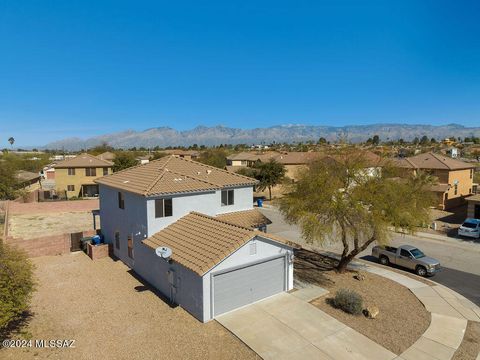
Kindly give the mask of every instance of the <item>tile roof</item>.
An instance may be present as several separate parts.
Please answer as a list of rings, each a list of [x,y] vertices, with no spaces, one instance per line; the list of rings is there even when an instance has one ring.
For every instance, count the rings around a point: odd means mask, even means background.
[[[102,160],[112,161],[114,160],[116,156],[115,153],[109,152],[108,151],[103,153],[102,153],[96,156],[98,158]]]
[[[285,165],[294,165],[307,164],[310,162],[320,158],[324,156],[323,154],[316,152],[289,152],[280,154],[273,159]]]
[[[453,159],[447,156],[430,152],[429,152],[407,158],[397,161],[397,165],[401,167],[405,167],[415,169],[426,169],[449,170],[458,170],[465,169],[474,168],[474,166],[459,160]]]
[[[25,182],[35,180],[40,178],[41,176],[37,173],[35,173],[27,171],[22,170],[18,170],[16,173],[16,178],[21,182]]]
[[[467,197],[466,198],[467,201],[479,201],[480,203],[480,194],[475,194],[477,195],[474,195]]]
[[[192,212],[141,242],[154,249],[160,246],[165,246],[172,249],[172,255],[171,259],[190,269],[199,275],[203,275],[256,236],[258,236],[288,245],[293,247],[295,245],[282,238],[229,223],[210,216],[195,212]]]
[[[448,184],[435,184],[430,187],[430,190],[433,192],[439,192],[443,193],[448,191],[450,189],[450,185]]]
[[[64,160],[57,163],[52,167],[57,168],[73,168],[94,167],[110,167],[114,164],[109,161],[100,159],[90,154],[84,153],[75,157]]]
[[[227,158],[229,160],[238,160],[243,161],[241,160],[250,161],[255,161],[259,160],[264,162],[274,158],[281,154],[277,153],[279,152],[266,152],[262,153],[256,152],[241,152],[241,153],[229,155]]]
[[[264,215],[257,209],[252,209],[244,211],[239,211],[223,214],[217,215],[216,218],[230,223],[244,227],[251,228],[257,228],[263,225],[272,224],[271,220]]]
[[[96,183],[102,184],[123,190],[147,196],[177,193],[205,191],[217,190],[225,187],[244,186],[254,185],[258,182],[254,179],[204,164],[171,155],[155,160],[151,161],[147,164],[135,166],[95,180]]]

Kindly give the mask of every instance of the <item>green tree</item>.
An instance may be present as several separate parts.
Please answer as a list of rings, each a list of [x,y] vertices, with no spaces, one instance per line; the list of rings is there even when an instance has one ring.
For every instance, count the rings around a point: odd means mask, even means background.
[[[151,157],[151,160],[155,160],[159,159],[168,155],[167,153],[159,151],[155,151]]]
[[[327,141],[324,137],[320,137],[317,143],[320,145],[328,144],[327,143]]]
[[[223,169],[226,165],[226,160],[227,154],[224,149],[219,147],[220,148],[212,149],[208,149],[200,154],[198,161],[208,165]]]
[[[429,142],[428,137],[425,135],[421,137],[420,142],[421,145],[427,145]]]
[[[13,145],[15,141],[16,140],[12,137],[11,136],[8,140],[9,144],[10,142],[11,147],[13,147]]]
[[[378,135],[374,135],[372,139],[372,144],[375,145],[379,145],[380,141],[380,137]]]
[[[97,155],[101,154],[105,152],[113,152],[115,149],[106,142],[101,143],[103,144],[94,147],[89,150],[88,152],[93,155]]]
[[[0,200],[12,200],[16,198],[17,191],[19,187],[19,183],[15,175],[16,171],[13,166],[9,163],[3,160],[0,164]]]
[[[121,151],[122,152],[117,152],[114,160],[113,171],[116,172],[132,167],[138,165],[138,161],[135,157],[131,152]]]
[[[4,337],[10,325],[21,318],[24,313],[28,310],[33,290],[34,292],[35,284],[33,278],[33,265],[23,251],[5,244],[0,241],[0,333],[0,338]]]
[[[260,163],[256,165],[257,173],[256,178],[259,182],[256,188],[261,191],[268,189],[269,193],[269,199],[272,199],[271,191],[273,187],[279,184],[284,180],[286,171],[284,165],[278,162],[273,159],[269,161],[264,163]]]
[[[316,242],[320,244],[326,240],[342,242],[343,250],[336,270],[343,273],[352,259],[372,243],[384,244],[388,242],[391,227],[411,232],[418,226],[429,221],[429,207],[432,203],[432,194],[428,189],[432,182],[431,178],[422,175],[400,179],[396,176],[389,177],[380,173],[397,174],[396,168],[386,169],[389,165],[385,164],[382,172],[372,175],[364,170],[370,166],[366,154],[356,149],[350,149],[327,160],[319,160],[309,165],[307,170],[301,172],[297,182],[291,185],[291,191],[280,200],[280,209],[288,223],[300,225],[303,238],[309,243]]]

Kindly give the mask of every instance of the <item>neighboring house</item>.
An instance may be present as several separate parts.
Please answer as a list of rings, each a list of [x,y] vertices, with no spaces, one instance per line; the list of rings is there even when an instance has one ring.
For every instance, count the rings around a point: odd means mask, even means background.
[[[150,160],[152,156],[150,155],[142,155],[144,156],[140,156],[135,159],[137,160],[139,164],[143,165],[149,163]]]
[[[228,167],[233,170],[236,168],[245,167],[253,167],[257,161],[266,162],[280,155],[280,153],[276,152],[267,152],[263,153],[253,152],[242,152],[240,153],[231,155],[226,158],[227,166]]]
[[[308,164],[313,161],[321,158],[325,155],[317,152],[284,152],[274,158],[274,160],[284,165],[286,170],[285,175],[293,181],[297,180],[298,172],[302,170],[306,169]]]
[[[290,290],[293,286],[293,248],[284,239],[254,229],[263,229],[269,221],[253,207],[253,190],[256,180],[223,170],[175,156],[167,156],[96,180],[100,187],[100,214],[103,234],[107,243],[112,244],[114,254],[174,303],[180,305],[201,321],[206,322],[218,315],[280,292]],[[156,256],[155,250],[159,247],[169,247],[173,252],[169,260]]]
[[[40,174],[22,170],[20,170],[16,172],[16,177],[20,185],[24,190],[28,191],[32,191],[37,190],[41,188],[41,181],[40,183],[41,176]]]
[[[447,149],[446,149],[445,153],[452,158],[458,158],[459,156],[459,149],[455,147],[451,147]]]
[[[474,166],[470,164],[439,154],[428,152],[400,160],[396,162],[397,166],[410,170],[415,174],[421,171],[425,172],[437,178],[438,182],[431,189],[437,196],[437,208],[445,210],[465,203],[465,198],[473,193],[473,180]]]
[[[64,193],[67,198],[76,197],[93,197],[98,196],[99,192],[98,184],[93,181],[99,178],[106,175],[112,174],[112,163],[106,160],[102,160],[90,154],[85,153],[60,162],[54,165],[55,171],[56,192],[61,198]]]
[[[468,204],[467,213],[467,218],[473,218],[480,219],[480,194],[478,194],[466,198]]]
[[[102,153],[96,156],[98,158],[101,160],[105,160],[111,162],[113,162],[116,156],[115,153],[107,151],[107,152]]]
[[[197,160],[201,153],[195,150],[188,150],[174,149],[172,150],[164,150],[163,152],[168,153],[166,154],[172,155],[189,160]]]

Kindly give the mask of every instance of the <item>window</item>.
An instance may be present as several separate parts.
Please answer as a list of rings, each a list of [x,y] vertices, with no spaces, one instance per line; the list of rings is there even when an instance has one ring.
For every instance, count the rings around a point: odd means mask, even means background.
[[[68,168],[68,175],[70,176],[75,175],[75,168]]]
[[[67,191],[75,191],[75,186],[73,185],[67,185]]]
[[[156,199],[155,202],[155,217],[158,218],[164,217],[168,217],[173,215],[173,206],[172,199]]]
[[[115,248],[118,249],[120,249],[120,234],[117,230],[114,235],[115,244]]]
[[[473,175],[474,171],[473,169],[470,169],[470,179],[473,179]]]
[[[122,192],[118,192],[118,205],[120,209],[124,209],[125,208],[124,195]]]
[[[133,242],[132,235],[129,235],[127,240],[128,256],[132,259],[134,258],[133,249]]]
[[[454,187],[454,195],[457,195],[458,193],[458,184],[455,184]]]
[[[407,250],[403,249],[401,249],[400,256],[410,258],[411,256],[411,255]]]
[[[96,168],[85,168],[85,175],[88,176],[96,176]]]
[[[224,206],[233,205],[234,203],[234,191],[233,189],[231,190],[222,190],[221,195],[221,205]]]
[[[108,175],[108,168],[103,168],[103,174],[104,176]]]

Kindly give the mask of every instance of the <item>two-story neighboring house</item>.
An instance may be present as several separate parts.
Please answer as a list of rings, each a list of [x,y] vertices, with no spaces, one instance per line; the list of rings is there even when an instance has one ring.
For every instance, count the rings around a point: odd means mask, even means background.
[[[218,315],[277,293],[291,289],[293,285],[293,249],[285,240],[258,230],[269,221],[253,207],[253,188],[257,180],[175,156],[168,156],[151,162],[124,170],[97,180],[100,187],[100,214],[103,234],[106,242],[112,244],[114,254],[173,302],[180,305],[204,323]],[[172,250],[172,254],[167,260],[156,255],[156,248],[166,247]]]
[[[100,159],[90,154],[85,153],[75,157],[64,160],[57,163],[53,166],[55,170],[55,186],[57,193],[60,197],[64,195],[68,198],[75,197],[94,197],[99,195],[99,187],[94,181],[100,177],[112,174],[112,162]]]
[[[443,155],[430,152],[406,158],[396,162],[399,167],[407,169],[415,174],[420,171],[425,172],[437,178],[437,184],[433,186],[431,190],[438,196],[437,207],[443,210],[455,207],[465,203],[465,197],[470,196],[473,190],[473,182],[474,166],[456,159]]]

